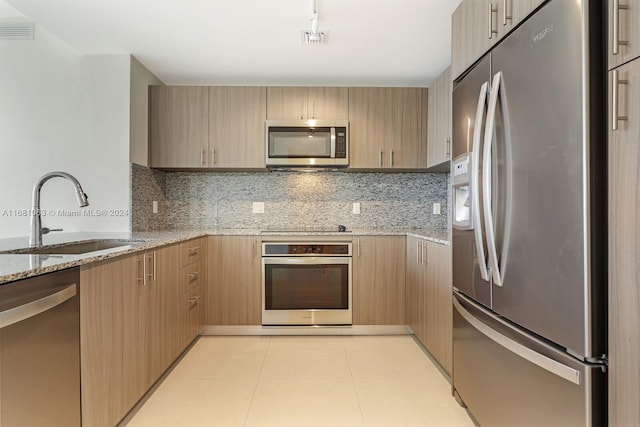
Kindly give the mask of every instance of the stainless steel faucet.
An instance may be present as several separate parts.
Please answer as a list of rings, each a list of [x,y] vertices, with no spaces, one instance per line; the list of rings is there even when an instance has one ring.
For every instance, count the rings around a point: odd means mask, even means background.
[[[52,178],[57,177],[65,178],[73,184],[79,206],[84,207],[89,205],[88,201],[88,197],[84,192],[80,184],[76,178],[66,172],[54,171],[46,174],[40,178],[33,188],[32,201],[31,224],[31,231],[29,243],[30,247],[40,246],[42,243],[42,234],[45,234],[51,231],[62,231],[62,229],[54,230],[46,228],[42,228],[41,222],[40,201],[40,194],[43,184]]]

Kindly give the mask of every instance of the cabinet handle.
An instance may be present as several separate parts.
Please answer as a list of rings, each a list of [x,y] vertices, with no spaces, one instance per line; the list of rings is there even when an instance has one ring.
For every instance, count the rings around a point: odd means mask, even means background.
[[[449,137],[447,138],[446,139],[446,157],[449,158],[450,158],[451,152],[451,138]]]
[[[200,247],[198,245],[197,247],[189,248],[188,252],[189,256],[197,255],[199,252]]]
[[[508,0],[503,0],[503,26],[506,26],[507,24],[507,20],[512,20],[512,14],[508,15],[507,12],[507,2]],[[513,0],[510,0],[511,2],[511,7],[513,10]]]
[[[620,116],[618,110],[619,96],[619,85],[624,85],[628,84],[628,80],[620,80],[618,74],[618,69],[612,71],[612,130],[614,131],[618,130],[618,121],[622,120],[625,121],[629,118],[626,116]]]
[[[421,242],[418,241],[417,244],[417,264],[422,264],[421,255],[421,251],[422,247]]]
[[[196,297],[189,299],[188,300],[189,305],[193,305],[197,303],[200,298],[200,296],[196,296]]]
[[[498,9],[496,6],[494,9],[493,3],[489,2],[488,5],[489,10],[488,19],[488,38],[491,39],[493,38],[493,34],[497,34],[497,28],[495,31],[493,28],[493,13],[498,13]]]
[[[142,282],[143,286],[147,285],[146,284],[146,269],[145,256],[143,255],[142,257],[138,258],[138,276],[137,278],[138,282]],[[142,265],[142,275],[140,278],[140,265]]]
[[[379,166],[382,167],[383,165],[383,151],[381,148],[379,151]]]
[[[394,166],[394,153],[393,149],[388,150],[390,151],[390,166]]]
[[[193,273],[189,273],[188,275],[190,283],[191,282],[197,279],[199,274],[199,272],[195,272]]]
[[[216,153],[215,149],[211,149],[211,164],[214,165],[216,164]]]
[[[156,254],[155,250],[149,258],[152,260],[152,267],[151,272],[146,275],[147,277],[151,277],[153,282],[154,281],[156,280]]]
[[[428,245],[425,243],[423,243],[423,263],[424,265],[428,265],[429,260],[428,257]]]
[[[629,43],[626,41],[620,40],[619,27],[620,10],[624,10],[628,9],[628,5],[621,5],[618,0],[613,0],[613,17],[612,34],[613,38],[612,43],[612,54],[616,56],[619,52],[619,45],[626,45]]]
[[[315,119],[315,100],[313,100],[313,106],[312,115],[312,119]]]
[[[360,238],[358,238],[357,241],[357,256],[359,259],[361,252],[361,247]]]
[[[205,151],[203,147],[200,151],[201,156],[201,165],[205,165],[206,164],[205,155]]]

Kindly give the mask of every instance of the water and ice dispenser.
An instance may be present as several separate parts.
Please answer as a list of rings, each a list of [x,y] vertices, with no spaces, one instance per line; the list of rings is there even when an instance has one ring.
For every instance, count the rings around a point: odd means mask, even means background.
[[[453,182],[453,215],[452,224],[454,228],[464,230],[469,230],[473,228],[473,224],[471,216],[470,167],[471,152],[457,156],[452,162]]]

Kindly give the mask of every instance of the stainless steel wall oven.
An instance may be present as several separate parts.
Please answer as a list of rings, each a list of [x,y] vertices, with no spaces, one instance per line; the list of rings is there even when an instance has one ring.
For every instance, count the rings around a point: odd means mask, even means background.
[[[318,243],[298,242],[262,242],[262,325],[352,325],[352,244],[348,242],[322,242]]]

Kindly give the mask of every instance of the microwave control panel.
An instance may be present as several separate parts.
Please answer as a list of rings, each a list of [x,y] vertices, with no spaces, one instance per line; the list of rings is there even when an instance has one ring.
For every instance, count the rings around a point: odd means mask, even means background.
[[[336,127],[335,130],[336,135],[335,158],[347,158],[347,131],[346,127]]]

